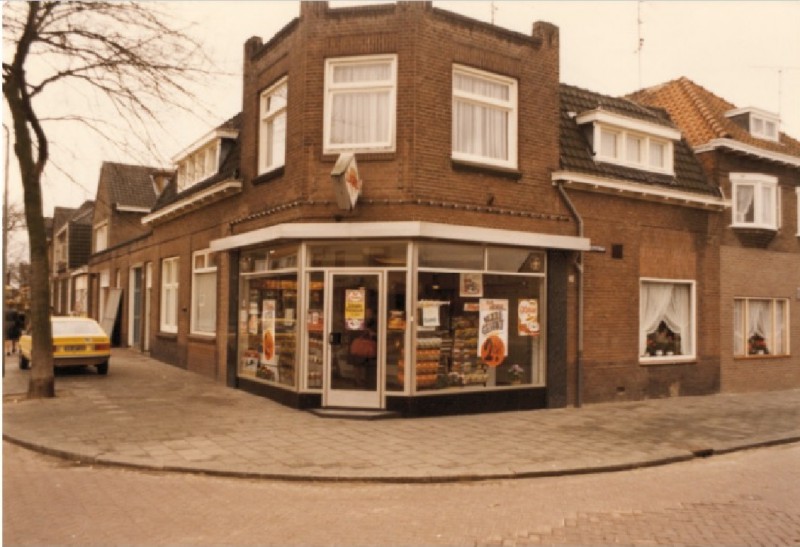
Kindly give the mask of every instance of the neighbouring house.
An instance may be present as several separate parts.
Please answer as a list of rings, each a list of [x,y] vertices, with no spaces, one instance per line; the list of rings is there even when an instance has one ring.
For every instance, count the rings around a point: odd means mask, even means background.
[[[142,291],[142,275],[135,279],[128,276],[129,264],[127,253],[133,243],[147,238],[150,230],[140,222],[142,217],[148,214],[166,185],[172,173],[161,168],[110,162],[103,162],[100,171],[94,213],[91,223],[91,247],[92,253],[90,261],[91,281],[90,293],[94,296],[92,300],[91,315],[99,320],[116,344],[140,346],[134,335],[120,341],[120,334],[123,328],[127,331],[127,318],[125,313],[119,313],[122,291],[130,283],[132,291]],[[121,256],[127,257],[120,261]]]
[[[710,181],[720,189],[728,203],[720,228],[719,353],[721,361],[721,389],[725,392],[757,391],[800,387],[800,235],[800,142],[780,131],[780,115],[753,107],[738,107],[685,77],[633,93],[632,99],[666,110],[685,135]]]
[[[89,310],[88,271],[88,262],[91,249],[92,216],[94,212],[94,201],[87,201],[77,208],[55,207],[52,225],[53,234],[50,245],[52,246],[51,265],[51,312],[56,315],[87,315]]]
[[[581,278],[582,351],[577,372],[584,401],[589,402],[716,393],[719,389],[718,339],[713,333],[719,330],[717,295],[719,291],[719,227],[725,202],[718,188],[709,182],[683,135],[663,110],[648,108],[625,98],[614,98],[564,84],[561,88],[561,169],[553,174],[553,182],[567,194],[581,220],[581,235],[590,238],[596,251],[584,254],[578,274]]]

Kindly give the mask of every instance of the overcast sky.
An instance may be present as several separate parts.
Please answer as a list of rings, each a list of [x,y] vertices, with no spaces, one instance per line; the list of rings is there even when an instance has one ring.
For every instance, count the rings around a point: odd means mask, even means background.
[[[434,1],[434,6],[484,21],[529,35],[534,21],[548,21],[560,27],[561,81],[606,94],[619,95],[684,76],[740,107],[753,106],[781,114],[782,130],[800,139],[800,0],[772,2],[758,1],[618,1]],[[252,35],[267,40],[299,14],[299,1],[252,1],[186,1],[169,3],[165,7],[180,19],[194,24],[192,32],[206,44],[209,57],[230,75],[215,77],[195,91],[211,106],[214,115],[198,117],[182,112],[163,112],[171,132],[159,135],[162,157],[151,162],[167,164],[173,155],[223,121],[241,110],[241,75],[243,42]],[[50,216],[54,206],[77,207],[85,200],[93,199],[102,160],[135,162],[106,147],[98,138],[75,127],[50,131],[55,161],[75,177],[75,183],[54,170],[48,170],[44,184],[44,210]],[[9,180],[10,202],[21,202],[21,189],[13,155]],[[366,2],[329,2],[334,7]],[[640,35],[643,40],[641,50],[637,53]],[[5,109],[4,122],[9,125]]]

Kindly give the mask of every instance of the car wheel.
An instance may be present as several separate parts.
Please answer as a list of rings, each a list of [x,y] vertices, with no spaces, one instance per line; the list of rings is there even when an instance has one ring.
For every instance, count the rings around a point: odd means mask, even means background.
[[[28,359],[21,354],[19,356],[19,367],[21,370],[25,370],[29,369],[30,363]]]
[[[98,374],[102,375],[106,375],[108,373],[109,363],[105,362],[98,365],[97,366],[97,370]]]

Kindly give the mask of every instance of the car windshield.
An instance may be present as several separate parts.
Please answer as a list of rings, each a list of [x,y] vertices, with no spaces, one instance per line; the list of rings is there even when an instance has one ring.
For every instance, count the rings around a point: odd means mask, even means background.
[[[90,321],[60,321],[54,320],[52,323],[53,336],[96,335],[104,335],[105,333],[96,322]]]

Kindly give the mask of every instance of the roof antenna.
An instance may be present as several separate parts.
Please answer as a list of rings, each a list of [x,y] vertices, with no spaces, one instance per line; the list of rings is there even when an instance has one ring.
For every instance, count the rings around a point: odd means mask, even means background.
[[[782,90],[783,72],[789,70],[800,70],[800,66],[754,66],[753,68],[773,70],[777,71],[778,77],[778,103],[777,110],[778,118],[781,119],[782,101]]]
[[[491,0],[490,4],[491,14],[491,24],[494,25],[495,23],[495,12],[499,10],[499,8],[495,6],[495,2]]]
[[[642,51],[644,43],[644,39],[642,33],[642,22],[643,24],[641,13],[642,0],[637,0],[637,48],[635,52],[637,54],[638,70],[638,89],[642,89]]]

